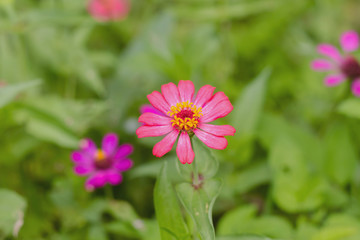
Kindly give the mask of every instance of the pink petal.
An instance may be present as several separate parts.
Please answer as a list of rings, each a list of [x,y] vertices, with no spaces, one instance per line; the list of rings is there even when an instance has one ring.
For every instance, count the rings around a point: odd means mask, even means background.
[[[97,149],[96,145],[92,140],[87,138],[88,139],[85,139],[81,140],[80,145],[80,149],[84,152],[90,156],[94,156],[95,152],[96,154]]]
[[[204,131],[212,134],[218,136],[234,136],[235,132],[236,132],[235,128],[229,125],[214,125],[210,124],[200,123],[199,126],[200,129]]]
[[[74,167],[74,172],[78,175],[87,175],[93,172],[94,171],[94,167],[92,165],[88,164],[89,165],[79,165]]]
[[[106,183],[107,179],[105,173],[103,172],[96,172],[96,173],[88,178],[85,184],[86,189],[90,191],[95,189],[96,188],[103,187]]]
[[[92,162],[93,158],[87,155],[89,154],[87,154],[82,151],[73,151],[71,155],[71,159],[76,163],[79,163]]]
[[[190,164],[192,163],[195,156],[195,155],[192,148],[190,138],[188,134],[189,133],[183,132],[180,135],[176,149],[177,155],[181,163],[183,164],[187,163]]]
[[[173,130],[159,142],[156,144],[155,145],[153,149],[153,155],[155,155],[157,157],[161,157],[167,153],[171,150],[178,136],[179,132],[178,130]]]
[[[147,125],[155,126],[166,125],[172,124],[171,123],[171,118],[170,118],[166,116],[160,115],[153,113],[148,112],[146,113],[145,113],[140,116],[138,121]]]
[[[133,161],[129,159],[124,159],[122,160],[117,162],[113,165],[116,170],[121,171],[126,171],[130,169],[133,165]]]
[[[358,34],[354,31],[348,31],[341,35],[340,39],[340,43],[342,47],[345,52],[352,52],[358,49],[359,45],[359,38]]]
[[[118,138],[116,134],[114,133],[110,133],[106,135],[105,135],[102,141],[102,149],[108,156],[114,154],[115,151],[118,145]]]
[[[141,114],[146,113],[148,112],[153,113],[160,115],[163,115],[163,113],[158,110],[151,105],[149,104],[145,104],[140,107],[140,112]]]
[[[161,136],[166,134],[173,130],[173,127],[170,125],[165,125],[163,126],[142,126],[137,129],[136,134],[137,134],[139,138],[148,137],[152,137]]]
[[[197,137],[207,146],[211,148],[216,149],[222,150],[226,148],[228,144],[227,140],[224,137],[216,136],[212,134],[202,131],[198,129],[195,129],[194,132]]]
[[[123,19],[127,14],[129,10],[129,4],[127,1],[123,0],[91,0],[89,4],[88,9],[89,13],[96,19],[100,21],[117,20]]]
[[[201,87],[196,96],[194,103],[197,107],[203,107],[211,98],[215,89],[216,88],[209,85],[204,85],[206,86]]]
[[[147,96],[147,97],[149,101],[152,105],[153,106],[160,111],[166,115],[170,110],[170,106],[168,102],[165,99],[160,92],[156,91],[155,91],[148,95]]]
[[[201,122],[210,122],[216,120],[216,119],[224,117],[228,114],[233,110],[233,107],[227,96],[222,92],[217,92],[213,97],[204,107],[202,111],[203,115],[200,119]]]
[[[134,148],[133,147],[131,144],[124,144],[120,146],[117,150],[114,156],[114,159],[122,159],[126,157],[132,153]]]
[[[319,46],[318,44],[317,50],[319,53],[329,57],[334,60],[334,61],[339,62],[342,60],[342,57],[337,48],[332,45],[328,44],[320,44]]]
[[[337,75],[328,75],[324,80],[324,84],[329,87],[337,86],[338,85],[347,79],[346,78],[344,75],[339,74]]]
[[[110,15],[113,20],[119,20],[124,19],[127,15],[129,11],[130,7],[128,1],[124,0],[113,0],[113,4],[111,7]]]
[[[108,182],[112,185],[117,185],[122,182],[122,175],[118,172],[111,170],[106,172],[106,178],[107,182]]]
[[[328,71],[333,69],[334,67],[332,63],[326,60],[322,59],[317,59],[315,60],[311,63],[311,65],[312,69],[316,71]]]
[[[178,103],[180,102],[180,98],[179,91],[177,87],[174,83],[170,82],[170,83],[162,85],[161,88],[162,93],[164,97],[169,104],[170,106],[174,106]]]
[[[180,95],[180,98],[182,102],[186,102],[187,101],[192,102],[192,99],[194,94],[195,88],[193,82],[189,80],[180,80],[178,86],[179,91]]]
[[[352,87],[351,85],[352,93],[355,95],[353,96],[360,97],[360,79],[358,78],[359,79],[355,79],[352,83]]]

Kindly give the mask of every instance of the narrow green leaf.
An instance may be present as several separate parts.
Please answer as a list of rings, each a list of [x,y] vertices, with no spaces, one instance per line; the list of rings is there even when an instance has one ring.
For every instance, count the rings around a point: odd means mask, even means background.
[[[168,172],[167,162],[165,162],[161,170],[157,181],[155,185],[154,194],[154,199],[156,215],[159,224],[161,236],[161,240],[181,240],[190,239],[189,232],[182,216],[180,206],[175,194],[173,187],[167,176]]]
[[[232,120],[232,124],[236,129],[238,135],[244,138],[251,137],[254,135],[257,127],[262,110],[264,102],[266,89],[266,85],[272,71],[268,68],[265,68],[256,79],[251,82],[244,90],[242,94],[234,104],[234,116]]]
[[[12,235],[16,237],[23,223],[24,214],[27,204],[24,198],[12,191],[5,189],[0,189],[0,240],[4,237]]]
[[[40,80],[36,80],[34,81],[19,83],[2,87],[0,87],[0,108],[3,107],[8,104],[15,99],[18,94],[23,91],[31,87],[36,86],[40,84]]]
[[[216,179],[212,179],[206,181],[200,188],[196,189],[189,183],[182,183],[177,185],[176,189],[179,197],[182,203],[185,207],[188,213],[190,214],[196,225],[197,230],[200,234],[202,240],[215,240],[215,233],[212,220],[212,208],[215,201],[220,191],[221,185],[221,181]]]

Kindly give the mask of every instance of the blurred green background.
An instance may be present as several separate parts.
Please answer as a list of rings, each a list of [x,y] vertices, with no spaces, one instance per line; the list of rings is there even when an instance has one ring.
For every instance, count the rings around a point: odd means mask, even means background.
[[[140,105],[147,103],[146,95],[160,88],[161,84],[190,78],[198,89],[207,83],[226,93],[234,105],[234,111],[217,124],[232,124],[237,130],[235,137],[228,137],[229,145],[225,151],[213,151],[220,161],[220,169],[217,175],[223,179],[223,188],[214,206],[213,217],[217,236],[235,236],[243,234],[259,234],[273,239],[292,240],[360,240],[360,167],[359,163],[360,129],[360,100],[350,96],[347,84],[334,88],[326,88],[323,84],[324,74],[314,72],[309,68],[311,60],[317,57],[316,45],[325,41],[337,45],[340,34],[347,30],[360,30],[360,1],[353,0],[132,0],[129,15],[123,21],[97,22],[87,11],[87,2],[80,0],[0,0],[0,239],[13,239],[18,233],[18,239],[84,240],[135,239],[156,240],[160,239],[153,206],[153,187],[162,163],[167,160],[176,181],[175,156],[174,151],[158,160],[150,152],[157,139],[138,139],[135,133]],[[121,143],[130,142],[136,147],[132,157],[135,163],[134,168],[124,174],[124,183],[112,188],[116,200],[107,201],[105,188],[88,194],[83,187],[85,179],[74,174],[69,156],[72,150],[76,149],[81,138],[90,137],[99,144],[103,135],[109,132],[119,133]]]

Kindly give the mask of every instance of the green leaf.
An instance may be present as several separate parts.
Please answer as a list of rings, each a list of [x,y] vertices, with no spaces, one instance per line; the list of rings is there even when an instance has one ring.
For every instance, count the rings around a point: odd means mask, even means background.
[[[243,234],[257,234],[272,237],[287,239],[292,239],[293,231],[290,223],[284,219],[280,217],[271,215],[256,217],[257,213],[257,208],[252,205],[248,205],[240,207],[228,212],[220,219],[217,230],[219,235],[227,235],[231,236]]]
[[[96,225],[91,226],[88,232],[88,234],[86,239],[91,240],[108,240],[108,238],[106,234],[105,230],[100,224],[96,224]]]
[[[168,171],[167,162],[165,162],[160,172],[159,176],[155,185],[154,194],[154,200],[156,215],[159,224],[161,236],[161,239],[166,240],[175,240],[190,239],[190,235],[186,225],[182,216],[180,206],[175,194],[173,187],[167,175]]]
[[[304,159],[304,153],[302,150],[291,138],[283,136],[283,137],[276,140],[271,149],[270,158],[270,163],[272,171],[274,175],[273,180],[273,197],[275,201],[279,206],[281,208],[289,212],[294,212],[311,210],[321,205],[324,200],[323,194],[325,189],[324,180],[317,175],[311,174]]]
[[[26,82],[22,83],[18,83],[16,84],[4,86],[5,87],[0,87],[0,108],[3,107],[8,104],[15,99],[18,94],[23,91],[31,87],[38,86],[40,83],[39,79],[34,81]]]
[[[324,164],[324,168],[326,172],[330,177],[333,180],[341,185],[344,185],[350,182],[353,176],[354,176],[357,162],[357,153],[351,139],[349,128],[345,125],[340,123],[331,127],[327,132],[325,137],[326,153],[326,161]]]
[[[340,113],[345,115],[349,117],[356,118],[360,119],[360,100],[356,98],[351,98],[342,102],[339,106],[337,110]]]
[[[254,188],[262,184],[269,182],[271,179],[271,173],[270,168],[267,162],[262,162],[255,165],[249,167],[241,171],[232,173],[229,177],[225,187],[229,187],[235,193],[240,194],[245,193]]]
[[[253,235],[240,235],[236,236],[232,236],[217,237],[216,240],[276,240],[276,239],[265,237]],[[280,240],[279,238],[278,240]]]
[[[264,102],[266,90],[266,85],[269,78],[271,74],[271,69],[267,68],[260,73],[260,75],[247,86],[238,100],[234,103],[234,113],[232,121],[232,125],[234,126],[237,131],[237,135],[243,138],[253,137],[257,128],[259,120],[262,110]]]
[[[192,140],[193,149],[195,154],[195,159],[198,170],[198,173],[202,175],[205,178],[210,178],[214,176],[217,172],[219,166],[219,162],[218,161],[211,152],[211,150],[207,147],[198,138],[194,137]],[[192,181],[192,175],[193,169],[192,167],[186,164],[182,164],[178,161],[176,161],[179,171],[184,178],[184,179],[188,181]]]
[[[187,211],[191,216],[195,223],[197,230],[201,234],[201,239],[206,240],[215,240],[215,233],[213,225],[212,216],[212,208],[215,201],[220,191],[222,184],[220,180],[214,179],[209,179],[211,180],[206,180],[200,188],[196,189],[189,183],[181,183],[176,186],[176,190],[181,201]]]
[[[16,237],[23,223],[24,215],[27,204],[24,198],[12,191],[5,189],[0,189],[0,238],[12,235]]]

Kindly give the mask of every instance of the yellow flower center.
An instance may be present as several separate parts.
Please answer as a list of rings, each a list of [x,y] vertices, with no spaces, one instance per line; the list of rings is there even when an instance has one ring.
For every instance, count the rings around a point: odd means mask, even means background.
[[[168,116],[169,115],[175,119],[171,120],[172,126],[180,130],[188,131],[197,128],[199,122],[199,118],[204,115],[202,113],[202,108],[195,105],[191,102],[187,101],[185,102],[177,103],[176,106],[172,106],[170,111],[168,112]]]
[[[98,149],[95,155],[95,161],[100,162],[105,160],[106,158],[106,156],[104,152],[100,149]]]
[[[95,163],[94,163],[96,168],[104,170],[110,168],[112,165],[112,161],[106,155],[103,150],[99,149],[98,149],[95,154]]]

